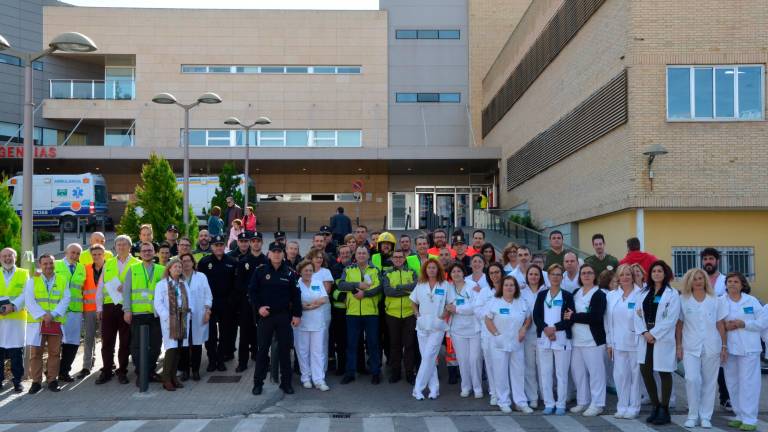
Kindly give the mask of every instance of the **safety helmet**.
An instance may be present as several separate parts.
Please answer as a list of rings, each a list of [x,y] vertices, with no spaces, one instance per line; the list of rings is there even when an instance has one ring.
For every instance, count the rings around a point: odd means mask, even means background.
[[[396,240],[393,234],[392,234],[388,232],[383,232],[378,236],[377,241],[377,246],[383,242],[388,242],[392,244],[393,246],[397,244]]]

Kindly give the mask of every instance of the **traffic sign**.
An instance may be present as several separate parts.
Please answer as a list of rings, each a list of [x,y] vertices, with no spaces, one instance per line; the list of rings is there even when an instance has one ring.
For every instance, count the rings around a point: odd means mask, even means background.
[[[362,192],[364,188],[364,182],[361,180],[356,180],[352,182],[352,188],[353,192]]]

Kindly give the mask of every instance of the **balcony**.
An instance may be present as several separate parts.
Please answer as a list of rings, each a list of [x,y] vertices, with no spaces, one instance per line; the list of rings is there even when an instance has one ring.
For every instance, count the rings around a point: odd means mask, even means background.
[[[135,81],[131,80],[74,80],[55,79],[50,81],[49,95],[50,99],[100,100],[135,100]]]

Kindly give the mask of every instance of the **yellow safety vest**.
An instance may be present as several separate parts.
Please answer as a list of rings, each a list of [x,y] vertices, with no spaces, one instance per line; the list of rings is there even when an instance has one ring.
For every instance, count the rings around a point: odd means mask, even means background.
[[[409,296],[397,297],[391,297],[385,296],[385,311],[387,315],[397,318],[405,318],[413,315],[412,303]],[[415,278],[415,273],[409,268],[405,268],[399,270],[395,269],[385,273],[385,277],[387,277],[390,285],[395,286],[406,284],[413,283]]]
[[[131,312],[139,314],[142,313],[154,313],[154,307],[153,305],[155,286],[163,277],[164,267],[158,264],[154,264],[153,272],[151,281],[141,262],[131,266],[131,271],[132,275],[131,282]]]
[[[362,316],[378,315],[379,311],[378,305],[381,298],[381,293],[371,297],[365,297],[359,300],[354,297],[353,293],[348,292],[346,296],[346,301],[347,315]],[[357,264],[346,268],[342,279],[347,282],[356,282],[358,283],[363,281],[363,277]],[[371,278],[372,284],[369,289],[374,289],[380,285],[378,270],[372,266],[368,266],[364,272]]]
[[[86,274],[84,265],[76,262],[74,273],[70,272],[69,266],[65,260],[57,260],[55,263],[55,270],[57,277],[61,276],[65,279],[71,295],[68,311],[75,312],[83,312],[83,301],[82,288],[86,278]]]
[[[67,279],[57,274],[55,277],[55,283],[50,293],[48,291],[43,276],[37,276],[33,277],[34,285],[34,292],[35,300],[42,309],[47,312],[53,312],[63,297],[64,290],[67,289]],[[27,323],[42,322],[42,317],[36,320],[31,314],[27,314]],[[66,316],[59,316],[54,318],[55,322],[64,323],[66,320]]]
[[[22,294],[29,276],[28,270],[17,268],[16,269],[8,284],[6,284],[4,277],[0,278],[0,297],[8,297],[11,301]],[[26,309],[23,309],[4,316],[0,316],[0,320],[16,320],[27,321],[27,314]]]
[[[79,260],[79,262],[84,265],[92,264],[93,262],[92,256],[89,248],[82,251]],[[104,256],[105,262],[110,259],[113,258],[113,254],[109,250],[105,250]]]
[[[133,265],[141,262],[140,260],[130,255],[128,255],[126,262],[123,268],[122,272],[118,272],[119,268],[118,263],[118,257],[114,257],[106,261],[103,273],[103,281],[105,285],[113,279],[117,277],[121,284],[123,283],[129,269]],[[108,291],[105,286],[103,289],[103,304],[114,304],[114,302],[109,295]]]

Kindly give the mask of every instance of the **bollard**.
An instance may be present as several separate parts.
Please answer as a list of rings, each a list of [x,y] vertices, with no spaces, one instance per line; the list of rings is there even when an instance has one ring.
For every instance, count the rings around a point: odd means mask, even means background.
[[[86,241],[87,227],[87,218],[84,222],[82,232],[82,245],[85,246],[87,245]]]
[[[305,215],[303,218],[303,231],[306,232],[307,232],[307,218]]]
[[[148,368],[149,362],[149,325],[140,325],[140,346],[139,373],[140,371],[139,380],[139,391],[143,393],[148,390],[149,378],[149,372]]]
[[[279,216],[277,219],[277,231],[281,231],[281,220]]]
[[[39,256],[38,255],[39,237],[39,230],[35,230],[34,232],[33,230],[33,252],[35,257]]]
[[[301,239],[302,230],[301,221],[301,216],[298,216],[297,229],[297,238],[300,239]]]
[[[60,247],[60,251],[64,252],[64,227],[60,220],[59,222],[61,224],[59,225]]]
[[[360,224],[360,218],[358,217],[356,217],[356,226],[359,226]]]

